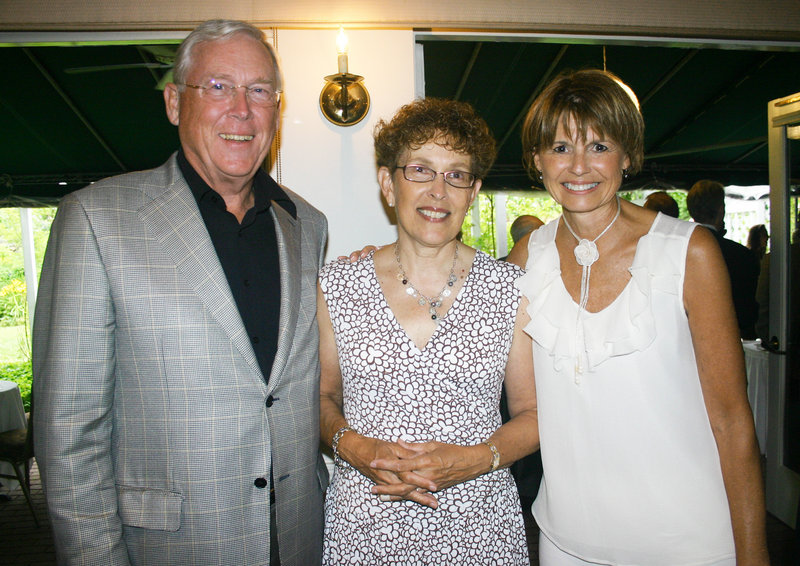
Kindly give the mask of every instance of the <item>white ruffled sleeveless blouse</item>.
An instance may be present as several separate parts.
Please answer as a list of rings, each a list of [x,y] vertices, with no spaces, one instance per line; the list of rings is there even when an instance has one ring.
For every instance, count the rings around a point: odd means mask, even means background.
[[[555,239],[558,219],[535,231],[530,239],[527,272],[516,283],[530,302],[528,333],[532,336],[544,476],[533,511],[541,531],[561,549],[586,560],[602,563],[662,565],[703,564],[735,555],[731,523],[717,450],[703,398],[688,323],[683,304],[683,285],[688,242],[695,225],[659,214],[648,233],[638,241],[629,283],[611,305],[596,313],[583,312],[578,320],[578,307],[563,285]],[[580,359],[583,373],[575,371]]]

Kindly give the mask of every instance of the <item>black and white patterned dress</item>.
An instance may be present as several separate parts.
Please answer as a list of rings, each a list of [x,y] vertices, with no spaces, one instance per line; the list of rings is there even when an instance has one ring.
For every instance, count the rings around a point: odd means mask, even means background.
[[[343,381],[344,414],[349,424],[363,435],[385,440],[434,441],[472,446],[488,438],[500,425],[499,398],[520,295],[512,283],[522,272],[516,266],[494,260],[479,250],[462,290],[423,350],[418,349],[399,324],[385,299],[376,276],[372,255],[356,263],[335,261],[324,266],[319,279],[332,320]],[[374,483],[346,463],[336,467],[326,498],[324,564],[331,566],[352,565],[529,565],[523,521],[516,487],[508,469],[499,470],[436,493],[440,505],[436,510],[408,501],[385,502],[369,492]]]

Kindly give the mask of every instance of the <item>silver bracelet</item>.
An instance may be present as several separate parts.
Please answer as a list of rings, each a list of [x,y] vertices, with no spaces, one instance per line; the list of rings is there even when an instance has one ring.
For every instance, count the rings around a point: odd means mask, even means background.
[[[345,425],[336,431],[332,439],[331,445],[334,459],[334,465],[342,465],[343,461],[339,455],[338,446],[339,442],[344,434],[349,431],[356,432],[353,428],[348,425]]]

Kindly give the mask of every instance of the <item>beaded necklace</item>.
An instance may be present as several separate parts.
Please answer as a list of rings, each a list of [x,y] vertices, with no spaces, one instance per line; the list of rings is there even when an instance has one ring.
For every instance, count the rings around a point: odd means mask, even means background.
[[[433,321],[439,324],[439,315],[437,309],[442,305],[444,298],[451,296],[451,289],[457,280],[457,278],[454,271],[458,256],[458,245],[456,244],[453,260],[448,278],[443,288],[436,297],[428,297],[420,292],[413,284],[406,275],[400,259],[398,244],[396,242],[394,252],[399,271],[396,278],[406,287],[405,291],[408,295],[417,299],[417,303],[421,306],[428,305],[428,311]]]

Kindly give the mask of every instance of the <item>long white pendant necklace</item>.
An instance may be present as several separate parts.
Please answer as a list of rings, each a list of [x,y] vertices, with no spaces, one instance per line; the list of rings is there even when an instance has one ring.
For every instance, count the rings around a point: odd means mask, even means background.
[[[413,284],[406,275],[400,259],[398,244],[396,242],[394,252],[399,271],[396,278],[406,287],[405,291],[408,295],[417,299],[417,303],[421,306],[428,305],[428,311],[433,321],[439,324],[439,315],[437,309],[442,305],[444,298],[451,296],[451,289],[457,280],[455,273],[455,268],[458,256],[458,244],[456,244],[453,260],[448,278],[443,288],[436,297],[428,297],[420,292]]]
[[[573,249],[577,263],[582,266],[581,286],[578,313],[577,317],[576,348],[575,383],[580,384],[579,376],[583,373],[582,359],[585,354],[585,341],[581,321],[581,314],[585,312],[588,301],[591,266],[600,258],[596,243],[613,225],[619,217],[621,209],[620,200],[617,195],[617,208],[615,216],[600,234],[591,241],[584,238],[579,238],[567,220],[566,216],[562,215],[565,225],[574,238],[578,241],[578,245]]]

